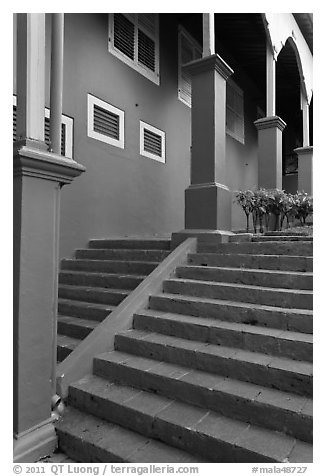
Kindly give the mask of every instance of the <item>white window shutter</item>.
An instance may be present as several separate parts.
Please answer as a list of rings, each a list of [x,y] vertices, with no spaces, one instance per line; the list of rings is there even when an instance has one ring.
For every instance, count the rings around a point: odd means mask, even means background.
[[[114,14],[113,31],[113,43],[115,48],[132,60],[136,59],[135,58],[135,26],[125,15],[121,14]]]
[[[226,86],[226,132],[234,138],[240,142],[244,143],[244,118],[243,97],[243,93],[241,89],[236,86],[233,82],[229,80]]]
[[[179,74],[178,97],[189,106],[191,106],[191,75],[185,71],[183,67],[184,65],[201,57],[201,50],[199,46],[193,38],[187,33],[182,29],[180,29],[179,34]]]

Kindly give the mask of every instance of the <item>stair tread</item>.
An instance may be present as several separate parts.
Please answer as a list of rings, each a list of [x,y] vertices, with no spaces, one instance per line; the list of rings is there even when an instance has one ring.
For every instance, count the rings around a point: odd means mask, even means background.
[[[84,378],[73,384],[72,388],[112,402],[121,407],[131,409],[137,413],[149,416],[153,422],[153,427],[159,421],[181,428],[185,428],[189,431],[206,436],[233,446],[247,449],[275,461],[281,462],[290,457],[298,440],[285,434],[246,423],[227,417],[211,411],[155,394],[112,382],[92,375]]]
[[[69,324],[77,326],[91,328],[91,329],[95,329],[99,323],[99,322],[92,320],[77,317],[71,316],[58,315],[58,323],[62,323]]]
[[[110,277],[117,278],[125,278],[138,279],[142,279],[142,280],[146,278],[146,275],[133,274],[123,273],[111,273],[98,271],[74,270],[69,270],[65,269],[60,271],[60,274],[72,274],[77,276],[81,276],[88,275],[105,277],[110,278]]]
[[[199,302],[197,301],[205,302],[213,304],[226,305],[237,307],[252,308],[253,304],[240,301],[233,301],[221,299],[216,299],[204,297],[194,297],[180,294],[166,293],[164,292],[155,294],[155,296],[163,298],[183,300],[186,301]],[[294,308],[286,308],[266,305],[255,303],[255,308],[263,310],[277,311],[295,314],[313,315],[313,311],[308,309]]]
[[[112,311],[116,308],[116,306],[98,303],[94,303],[86,301],[74,300],[70,299],[60,298],[59,297],[58,302],[75,306],[81,306],[87,308],[92,308],[101,309],[105,310]]]
[[[78,290],[88,292],[90,291],[107,293],[124,294],[128,295],[131,291],[130,289],[113,288],[109,287],[107,288],[92,286],[75,285],[65,284],[59,284],[59,288],[65,289]]]
[[[288,340],[312,343],[313,339],[312,335],[304,333],[285,330],[247,324],[222,320],[216,318],[202,317],[198,317],[185,314],[180,314],[162,311],[158,311],[153,309],[144,309],[135,313],[140,316],[142,315],[171,320],[172,321],[180,321],[186,323],[194,324],[219,328],[254,334],[258,334],[266,336],[276,337]]]
[[[190,454],[161,442],[141,435],[133,431],[117,425],[70,407],[60,421],[56,426],[59,433],[68,433],[78,438],[82,438],[83,442],[99,447],[111,453],[117,460],[112,459],[110,462],[148,463],[195,463],[206,462],[201,457]]]
[[[73,350],[78,346],[81,341],[81,339],[79,339],[67,336],[63,334],[58,333],[57,336],[57,346],[64,347]]]
[[[255,257],[282,258],[290,258],[294,260],[296,258],[300,258],[300,259],[304,258],[312,260],[313,258],[312,256],[306,255],[297,255],[275,254],[252,253],[249,254],[247,253],[228,252],[218,253],[210,251],[198,251],[197,253],[193,253],[190,255],[206,256],[210,257],[223,255],[232,256],[251,257]]]
[[[182,381],[211,390],[234,396],[239,397],[262,404],[264,403],[272,407],[279,407],[308,417],[312,417],[312,399],[306,396],[302,396],[279,390],[265,387],[257,384],[226,377],[168,362],[159,361],[115,350],[96,356],[96,360],[116,363],[130,368],[134,371],[137,370],[156,375],[162,376],[166,379]]]
[[[313,291],[308,290],[281,288],[252,285],[237,283],[220,282],[212,281],[206,281],[198,279],[173,278],[172,278],[166,280],[170,282],[187,283],[200,284],[210,286],[236,287],[243,289],[254,290],[252,289],[266,291],[286,293],[309,295],[313,295]]]
[[[239,268],[232,266],[228,267],[224,266],[212,266],[196,265],[188,264],[177,267],[180,268],[187,268],[195,270],[201,269],[214,270],[222,270],[233,271],[237,273],[240,271],[241,272],[255,273],[262,274],[278,275],[297,276],[313,276],[312,272],[288,271],[264,269],[260,268],[247,268],[245,267]]]
[[[280,369],[307,376],[312,376],[312,371],[313,367],[311,363],[304,361],[298,361],[283,357],[269,355],[258,352],[254,352],[246,350],[196,341],[192,341],[178,337],[144,331],[140,331],[133,329],[118,333],[117,335],[133,339],[160,345],[168,345],[172,347],[213,355],[217,357],[224,358],[239,362],[253,363],[265,367],[276,369]]]

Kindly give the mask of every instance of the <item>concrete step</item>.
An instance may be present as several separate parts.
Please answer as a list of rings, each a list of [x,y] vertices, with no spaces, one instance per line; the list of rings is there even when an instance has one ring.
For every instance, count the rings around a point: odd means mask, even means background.
[[[59,298],[81,301],[88,302],[111,305],[117,306],[121,301],[127,297],[130,292],[129,290],[116,289],[98,288],[82,286],[65,285],[61,284],[59,287]]]
[[[205,253],[209,252],[230,254],[231,253],[241,254],[246,253],[246,254],[277,255],[306,256],[313,256],[313,242],[294,242],[280,241],[278,242],[237,242],[214,244],[199,243],[198,248],[198,253]]]
[[[66,454],[73,458],[78,462],[93,463],[180,463],[201,463],[206,461],[201,458],[193,455],[158,441],[151,438],[145,437],[137,433],[89,414],[81,412],[73,408],[69,408],[65,413],[63,417],[56,425],[56,430],[58,437],[59,448]]]
[[[128,289],[133,290],[142,282],[145,277],[146,276],[115,274],[95,272],[75,271],[61,271],[59,275],[59,283],[64,284],[86,286],[90,286],[106,288]]]
[[[65,335],[72,338],[81,340],[88,336],[89,333],[93,331],[98,324],[96,321],[67,316],[58,315],[58,319],[57,323],[58,333]]]
[[[115,350],[161,361],[165,361],[224,376],[296,394],[310,397],[312,393],[312,364],[308,362],[301,362],[290,359],[239,349],[184,339],[170,336],[132,329],[115,335]]]
[[[311,257],[300,256],[278,255],[243,254],[211,253],[198,253],[194,254],[189,254],[188,257],[189,264],[193,265],[210,266],[215,266],[239,268],[288,271],[305,272],[312,272],[313,266],[313,258]]]
[[[285,229],[286,230],[276,231],[265,231],[263,236],[305,236],[303,237],[309,236],[307,237],[311,236],[304,232],[304,228],[303,227],[303,231],[288,231]]]
[[[286,235],[280,234],[282,235],[269,235],[253,236],[252,238],[252,242],[259,242],[276,241],[276,242],[283,241],[281,242],[289,241],[294,242],[292,241],[305,242],[312,242],[314,237],[310,236],[290,235]]]
[[[58,304],[58,310],[59,314],[64,315],[95,320],[100,322],[106,318],[115,308],[115,306],[110,306],[106,304],[100,304],[88,302],[72,300],[68,299],[59,299]]]
[[[93,239],[89,241],[89,248],[112,249],[119,249],[156,250],[170,250],[171,242],[169,239],[155,238],[119,238],[115,239]]]
[[[212,299],[224,299],[250,303],[254,305],[259,304],[272,306],[276,304],[280,307],[306,309],[312,309],[313,303],[313,295],[312,291],[304,290],[276,288],[220,282],[205,281],[185,279],[173,279],[171,278],[163,282],[163,292],[186,295],[211,298]]]
[[[77,259],[100,260],[119,260],[132,261],[159,262],[166,258],[170,252],[167,250],[152,250],[130,249],[132,250],[124,249],[77,249],[75,254]]]
[[[123,274],[149,275],[156,267],[160,263],[156,262],[132,261],[124,261],[102,260],[64,259],[61,262],[61,270],[68,270],[96,272]]]
[[[206,409],[215,411],[225,416],[273,430],[282,432],[308,442],[312,442],[312,401],[308,398],[220,376],[169,363],[157,361],[116,351],[98,355],[94,360],[94,372],[97,376],[110,379],[122,384],[128,385],[143,390],[149,391]]]
[[[273,328],[305,333],[312,334],[313,330],[313,318],[312,311],[297,309],[289,309],[273,306],[269,306],[231,301],[179,295],[175,294],[161,293],[150,297],[149,304],[150,309],[167,312],[189,315],[197,317],[203,317],[214,318],[227,321]]]
[[[153,438],[192,454],[198,454],[208,462],[281,462],[286,460],[291,461],[297,444],[301,449],[305,448],[304,460],[311,458],[311,445],[279,432],[268,430],[233,419],[227,418],[220,414],[170,399],[165,397],[118,384],[93,376],[87,376],[71,386],[69,394],[69,403],[79,410],[86,411],[99,418],[107,419],[111,422],[142,434],[146,437]]]
[[[186,315],[168,313],[149,309],[145,309],[134,314],[133,328],[197,341],[210,343],[229,347],[233,347],[292,359],[312,362],[313,356],[313,343],[312,335],[244,324],[241,323],[229,322],[207,317],[197,317]]]
[[[198,280],[234,283],[269,287],[293,289],[300,289],[313,290],[313,277],[312,273],[303,273],[288,271],[278,271],[255,269],[248,269],[228,267],[196,266],[187,265],[189,266],[181,266],[176,269],[176,277],[181,278]]]
[[[60,362],[64,360],[79,344],[80,343],[80,339],[78,339],[66,336],[67,335],[58,334],[57,337],[57,361]]]

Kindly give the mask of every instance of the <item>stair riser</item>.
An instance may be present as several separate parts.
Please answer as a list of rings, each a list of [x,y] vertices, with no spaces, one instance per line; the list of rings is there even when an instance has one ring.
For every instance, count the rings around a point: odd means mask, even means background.
[[[87,260],[70,260],[62,260],[61,265],[61,270],[68,270],[98,272],[129,274],[147,275],[153,271],[158,264],[159,263],[141,262],[115,261]]]
[[[300,242],[311,242],[313,241],[313,237],[307,236],[279,236],[276,235],[272,236],[268,236],[252,237],[252,242],[277,242],[281,241]]]
[[[275,255],[308,256],[312,256],[313,252],[313,242],[268,242],[264,243],[260,242],[256,243],[252,242],[246,243],[233,243],[211,244],[199,243],[198,250],[199,253],[207,253],[211,252],[216,253],[234,253],[239,254],[246,253],[250,254]]]
[[[92,332],[93,328],[89,328],[84,326],[76,325],[68,323],[62,322],[61,323],[59,319],[58,324],[58,333],[61,334],[74,338],[79,339],[83,339],[85,338]]]
[[[72,350],[66,347],[57,346],[57,362],[61,362],[70,354]]]
[[[57,430],[59,449],[75,461],[87,463],[97,463],[101,462],[106,463],[126,463],[126,461],[115,454],[105,449],[88,442],[59,429]]]
[[[68,299],[86,302],[90,302],[102,304],[113,305],[118,305],[128,294],[128,292],[124,293],[116,293],[108,291],[104,292],[100,291],[95,288],[86,290],[82,289],[71,289],[59,287],[59,298]]]
[[[295,360],[312,361],[313,355],[311,343],[301,342],[294,341],[278,337],[268,336],[241,331],[219,328],[215,328],[205,324],[205,318],[202,324],[191,324],[186,322],[166,320],[162,317],[156,317],[134,314],[133,328],[137,329],[144,330],[187,339],[215,344],[230,347],[240,348],[246,350],[290,358]]]
[[[116,381],[139,389],[158,393],[169,398],[174,398],[180,401],[218,412],[225,416],[265,427],[271,430],[283,431],[290,435],[308,442],[312,441],[312,418],[275,406],[254,402],[252,398],[226,393],[220,390],[197,385],[178,379],[156,374],[150,371],[136,369],[127,365],[95,358],[93,370],[96,375]]]
[[[313,327],[313,323],[312,316],[299,314],[290,314],[286,312],[265,310],[252,307],[246,308],[228,305],[227,303],[223,305],[196,301],[196,302],[178,299],[178,295],[174,299],[161,296],[150,296],[149,309],[195,316],[196,317],[205,317],[216,318],[228,321],[269,327],[306,333],[312,333]]]
[[[89,248],[94,249],[126,249],[130,250],[133,249],[140,250],[170,250],[170,240],[149,240],[143,239],[139,240],[125,239],[117,239],[119,240],[110,239],[109,240],[101,239],[95,240],[89,240]]]
[[[84,286],[105,287],[119,289],[127,289],[132,290],[142,282],[143,278],[139,277],[116,276],[107,276],[93,273],[77,274],[66,272],[62,273],[62,271],[59,275],[59,284],[77,285]]]
[[[115,260],[136,261],[159,262],[163,260],[169,253],[168,251],[148,250],[126,250],[92,249],[81,249],[76,251],[76,259],[101,260]]]
[[[207,266],[222,266],[240,268],[273,270],[307,272],[312,272],[313,268],[313,257],[302,257],[281,255],[277,256],[267,255],[241,254],[229,254],[201,253],[196,254],[189,254],[188,258],[189,264]]]
[[[298,374],[297,372],[280,369],[271,368],[259,363],[242,361],[198,351],[169,346],[156,343],[133,339],[126,336],[117,334],[115,338],[115,349],[120,351],[138,355],[147,358],[174,363],[191,368],[214,373],[227,377],[233,378],[284,391],[292,392],[301,395],[312,396],[312,376]]]
[[[112,312],[111,309],[100,309],[91,306],[91,304],[87,307],[79,305],[78,306],[78,302],[69,304],[59,301],[58,306],[58,310],[59,314],[69,316],[89,319],[101,322]]]
[[[248,289],[235,286],[224,286],[217,283],[216,284],[201,282],[185,282],[174,280],[166,280],[163,285],[163,291],[169,293],[218,299],[237,301],[255,304],[259,304],[273,306],[277,305],[279,307],[305,309],[312,309],[313,301],[313,297],[311,293],[307,292],[297,292],[289,290],[285,291],[273,290],[254,288]]]
[[[243,448],[235,447],[232,442],[227,443],[211,436],[201,433],[190,426],[188,427],[178,425],[166,420],[159,415],[153,416],[147,415],[136,409],[130,408],[120,403],[112,402],[95,395],[71,388],[69,400],[71,404],[80,409],[86,411],[98,417],[106,419],[109,414],[110,421],[149,437],[157,439],[165,443],[189,452],[193,454],[198,454],[210,461],[215,462],[270,462],[277,461],[269,457],[264,456]]]
[[[292,275],[277,273],[267,273],[250,271],[246,271],[239,269],[230,270],[222,269],[208,269],[204,267],[179,267],[176,271],[176,276],[179,278],[199,280],[221,282],[271,287],[279,288],[298,289],[312,290],[313,284],[312,276]]]

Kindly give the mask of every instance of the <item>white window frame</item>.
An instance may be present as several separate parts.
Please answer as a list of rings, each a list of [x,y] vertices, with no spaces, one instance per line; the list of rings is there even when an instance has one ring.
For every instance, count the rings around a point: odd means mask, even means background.
[[[159,45],[159,14],[155,12],[155,36],[151,34],[140,26],[138,24],[138,14],[135,13],[133,18],[126,13],[122,14],[134,25],[136,38],[135,39],[135,59],[133,60],[127,56],[121,51],[114,47],[114,14],[108,14],[109,33],[108,38],[108,51],[129,66],[157,85],[160,85],[160,68]],[[138,29],[140,29],[155,42],[155,71],[151,70],[141,63],[138,62]]]
[[[124,135],[124,111],[88,93],[87,98],[88,111],[87,132],[87,136],[97,140],[114,146],[120,148],[124,149],[124,144],[125,140]],[[102,108],[105,109],[119,117],[119,139],[115,139],[100,133],[94,130],[94,105],[97,105]]]
[[[179,25],[178,30],[178,99],[186,105],[191,108],[191,100],[190,102],[186,100],[181,96],[182,74],[182,64],[181,60],[182,56],[182,44],[181,39],[183,35],[194,50],[196,49],[201,57],[202,53],[202,48],[200,44],[195,40],[183,26]]]
[[[164,131],[160,130],[149,124],[142,121],[140,121],[140,155],[144,156],[157,161],[161,163],[166,163],[166,135]],[[162,152],[161,156],[156,155],[149,152],[144,149],[144,130],[146,129],[161,137],[162,139]]]
[[[73,118],[67,116],[63,114],[62,115],[61,121],[65,126],[65,157],[72,159],[73,159],[73,128],[74,122]],[[50,117],[50,109],[46,107],[45,108],[44,113],[44,117],[49,119]],[[17,106],[17,96],[13,94],[13,106]]]
[[[237,116],[242,118],[243,126],[243,130],[242,134],[238,134],[231,130],[229,130],[226,124],[226,133],[233,138],[243,144],[245,144],[245,130],[244,109],[244,95],[243,91],[233,80],[229,78],[226,84],[226,88],[230,87],[236,91],[241,97],[242,101],[242,115],[240,116],[239,112],[233,109],[227,103],[227,99],[226,102],[226,110],[228,109],[232,111]]]

